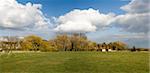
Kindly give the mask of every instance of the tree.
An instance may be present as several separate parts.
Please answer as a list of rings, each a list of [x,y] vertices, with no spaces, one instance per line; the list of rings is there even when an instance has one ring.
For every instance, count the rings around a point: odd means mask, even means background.
[[[89,41],[88,44],[88,49],[87,50],[91,51],[95,50],[99,50],[98,49],[96,42]],[[85,46],[86,46],[86,45],[85,44]]]
[[[78,50],[85,51],[83,50],[88,50],[89,40],[88,42],[87,38],[81,37],[78,38],[77,46]]]
[[[57,51],[56,46],[55,47],[51,41],[43,40],[41,37],[33,35],[31,35],[26,37],[25,36],[24,40],[21,41],[21,44],[22,50],[37,51],[47,52],[50,51]]]
[[[116,41],[118,42],[113,42],[112,45],[113,49],[120,50],[125,50],[127,48],[127,44],[123,43],[124,42]]]
[[[88,41],[86,36],[80,33],[75,33],[71,35],[70,36],[66,34],[60,35],[59,35],[54,39],[56,46],[57,44],[57,49],[67,51],[79,51],[80,49],[80,51],[84,50],[88,48],[87,45],[88,47]]]
[[[79,40],[78,37],[79,39],[79,34],[75,33],[70,37],[71,46],[70,51],[74,51],[72,50],[76,51],[78,49],[77,44],[78,42],[79,44]]]
[[[41,45],[40,46],[40,51],[45,52],[53,51],[57,51],[56,48],[57,47],[52,46],[52,43],[51,45],[49,41],[44,41],[46,40],[42,41]]]
[[[136,51],[136,49],[134,45],[133,48],[131,50],[132,52]]]
[[[88,42],[86,35],[83,33],[74,33],[70,38],[71,43],[71,47],[70,51],[74,51],[72,50],[77,51],[78,51],[81,50],[79,51],[86,50],[88,49],[88,44],[89,40]]]
[[[34,35],[29,36],[25,37],[22,43],[22,47],[23,49],[27,49],[36,51],[40,50],[40,47],[43,40],[42,38]]]
[[[22,50],[27,51],[32,50],[33,47],[31,42],[27,40],[22,40],[20,44],[21,44],[21,46]]]
[[[54,39],[56,46],[57,44],[57,49],[60,50],[67,51],[68,48],[70,44],[70,38],[65,34],[61,35],[59,35]]]

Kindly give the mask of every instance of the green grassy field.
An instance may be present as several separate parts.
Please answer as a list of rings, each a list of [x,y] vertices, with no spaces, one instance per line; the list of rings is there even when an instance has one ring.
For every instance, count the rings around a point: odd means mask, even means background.
[[[8,73],[6,72],[15,73],[21,73],[19,72],[26,73],[149,73],[149,53],[147,52],[52,52],[50,53],[22,53],[8,54],[10,55],[5,54],[1,54],[0,59],[0,73]]]

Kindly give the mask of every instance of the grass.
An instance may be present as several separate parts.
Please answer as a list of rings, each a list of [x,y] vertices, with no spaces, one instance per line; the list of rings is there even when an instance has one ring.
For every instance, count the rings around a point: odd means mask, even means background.
[[[0,73],[8,73],[6,72],[15,73],[149,73],[149,52],[106,52],[108,53],[104,52],[53,52],[49,53],[21,53],[5,54],[1,54],[0,57]]]

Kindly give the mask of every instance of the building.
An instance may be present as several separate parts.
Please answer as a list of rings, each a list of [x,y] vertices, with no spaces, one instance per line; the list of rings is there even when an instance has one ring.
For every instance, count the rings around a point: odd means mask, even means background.
[[[15,50],[19,50],[20,46],[21,48],[20,41],[25,37],[12,36],[11,37],[5,36],[1,36],[0,39],[0,51],[6,51]]]

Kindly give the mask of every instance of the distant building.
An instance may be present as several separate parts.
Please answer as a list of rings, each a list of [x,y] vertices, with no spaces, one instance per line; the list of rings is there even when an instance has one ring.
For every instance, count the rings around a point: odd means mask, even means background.
[[[109,52],[113,50],[112,49],[108,49]]]
[[[102,49],[102,52],[106,52],[106,49]]]
[[[12,49],[10,50],[18,50],[21,46],[20,47],[20,42],[23,38],[24,40],[24,37],[12,36],[11,37],[5,36],[1,36],[0,39],[0,51],[8,50]]]

